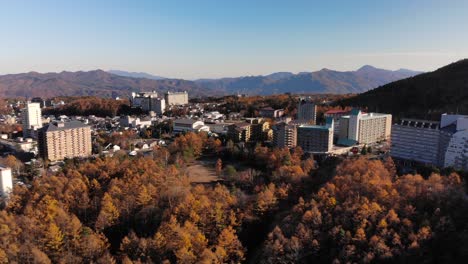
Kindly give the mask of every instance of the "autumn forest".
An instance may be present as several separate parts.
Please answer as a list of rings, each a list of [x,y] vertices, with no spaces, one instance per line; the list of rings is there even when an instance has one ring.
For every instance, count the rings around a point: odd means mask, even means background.
[[[456,173],[421,175],[398,175],[392,159],[372,160],[365,157],[345,159],[331,158],[317,162],[299,149],[273,149],[259,145],[242,148],[229,142],[223,148],[220,142],[201,134],[188,133],[180,136],[167,148],[156,147],[149,156],[129,157],[123,154],[86,160],[67,160],[62,171],[29,178],[28,185],[17,185],[9,200],[0,212],[0,263],[355,263],[402,263],[452,263],[461,262],[468,257],[468,203],[463,179]],[[210,184],[194,184],[184,172],[186,167],[201,156],[209,156],[217,160],[214,170],[223,180]]]

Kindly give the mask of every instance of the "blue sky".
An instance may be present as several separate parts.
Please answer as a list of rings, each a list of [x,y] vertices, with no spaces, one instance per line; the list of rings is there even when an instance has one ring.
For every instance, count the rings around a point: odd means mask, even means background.
[[[443,1],[433,0],[354,1],[348,0],[309,1],[185,0],[160,1],[156,0],[97,0],[93,1],[49,0],[0,0],[0,74],[34,71],[43,72],[69,70],[115,69],[146,72],[163,76],[191,79],[203,77],[217,77],[264,74],[279,71],[310,71],[325,68],[340,70],[353,70],[365,64],[390,69],[406,68],[428,71],[468,56],[468,1],[458,0]]]

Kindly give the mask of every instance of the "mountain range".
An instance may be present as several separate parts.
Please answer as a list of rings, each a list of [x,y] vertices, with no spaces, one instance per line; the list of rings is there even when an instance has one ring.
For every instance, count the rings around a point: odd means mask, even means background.
[[[164,77],[158,76],[143,72],[131,72],[119,70],[110,70],[106,72],[113,74],[126,77],[141,78],[151,79],[155,80],[170,79]]]
[[[365,66],[355,71],[342,72],[326,69],[314,72],[303,72],[296,74],[288,72],[278,72],[263,76],[251,76],[215,79],[201,79],[193,81],[178,79],[171,79],[144,73],[137,73],[114,70],[107,72],[102,70],[70,72],[65,71],[58,73],[41,73],[33,72],[3,75],[0,76],[0,97],[32,97],[39,96],[43,97],[64,96],[100,96],[104,97],[127,96],[134,91],[149,91],[154,90],[159,92],[174,91],[188,91],[192,97],[203,96],[210,96],[243,93],[253,95],[264,95],[280,93],[334,93],[338,94],[353,93],[360,93],[387,83],[416,75],[421,72],[401,69],[396,71],[383,70],[370,66]]]
[[[388,113],[393,114],[395,118],[405,117],[435,120],[439,120],[442,113],[451,113],[468,114],[468,59],[464,59],[441,68],[435,71],[422,74],[409,78],[390,83],[342,101],[338,103],[343,106],[354,106],[367,107],[369,111]]]
[[[422,73],[420,72],[402,69],[395,71],[380,69],[367,65],[355,71],[349,71],[343,72],[326,69],[314,72],[303,72],[296,74],[288,72],[279,72],[264,76],[252,76],[233,78],[226,78],[211,80],[199,80],[194,81],[201,86],[230,94],[240,92],[240,93],[265,95],[290,92],[291,93],[334,93],[338,94],[355,93],[360,93],[390,82],[410,77]]]

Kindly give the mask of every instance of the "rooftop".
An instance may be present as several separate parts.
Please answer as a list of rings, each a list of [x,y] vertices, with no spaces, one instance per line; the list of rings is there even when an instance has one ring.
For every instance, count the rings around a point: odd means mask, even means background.
[[[56,122],[50,123],[42,129],[47,132],[60,131],[71,129],[81,128],[88,127],[90,127],[89,126],[79,121],[71,121],[69,122]]]
[[[184,124],[189,124],[191,125],[195,123],[196,122],[200,121],[201,120],[189,119],[177,119],[173,121],[175,122],[173,123]]]

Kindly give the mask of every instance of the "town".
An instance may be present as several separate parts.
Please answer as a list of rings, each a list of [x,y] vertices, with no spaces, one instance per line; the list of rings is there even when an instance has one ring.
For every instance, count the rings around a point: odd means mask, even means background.
[[[429,166],[468,171],[468,115],[442,114],[439,121],[421,120],[402,118],[394,121],[391,114],[366,112],[364,109],[334,106],[331,100],[324,100],[323,96],[288,96],[284,100],[290,109],[281,109],[263,102],[254,109],[237,111],[226,108],[227,102],[223,99],[197,98],[191,101],[187,92],[167,92],[161,95],[154,91],[133,93],[129,98],[107,99],[117,101],[128,100],[130,106],[126,114],[115,116],[44,115],[51,110],[66,107],[65,101],[51,98],[37,98],[7,101],[3,114],[0,118],[2,131],[0,142],[2,156],[11,167],[2,167],[1,195],[6,198],[15,184],[25,184],[15,168],[21,162],[37,175],[60,170],[66,160],[76,158],[83,159],[102,156],[112,156],[117,153],[132,156],[154,155],[153,150],[168,147],[179,135],[189,133],[204,133],[218,142],[220,148],[236,148],[240,150],[261,146],[292,149],[298,147],[317,162],[335,156],[345,157],[366,155],[370,158],[383,160],[391,156],[404,172],[414,171],[415,166]],[[249,99],[242,95],[228,97],[236,101]]]

